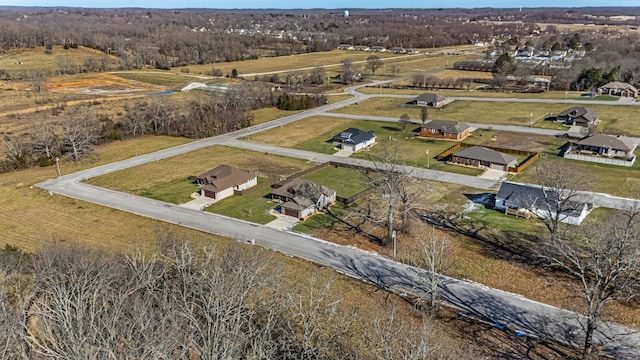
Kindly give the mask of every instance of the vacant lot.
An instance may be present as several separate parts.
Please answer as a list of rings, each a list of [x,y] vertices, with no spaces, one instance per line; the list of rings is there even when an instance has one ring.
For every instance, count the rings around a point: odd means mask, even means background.
[[[206,211],[223,215],[235,218],[260,224],[265,224],[277,218],[269,213],[270,210],[275,208],[276,204],[268,196],[272,190],[270,180],[263,178],[259,178],[257,187],[249,192],[241,196],[232,196],[223,200],[213,204],[205,209]]]
[[[550,104],[503,102],[455,101],[439,109],[429,109],[429,119],[441,119],[493,124],[529,126],[533,120],[533,127],[557,129],[569,129],[561,124],[544,119],[552,118],[560,112],[574,106],[569,104]],[[391,117],[398,118],[404,113],[408,114],[412,119],[420,119],[420,107],[406,104],[411,99],[376,97],[343,108],[335,111],[341,113]],[[632,136],[640,136],[640,129],[636,125],[638,108],[633,106],[597,105],[587,105],[588,108],[599,114],[602,124],[599,128],[604,132],[616,134],[622,133]]]
[[[177,90],[192,82],[206,82],[205,80],[171,72],[149,71],[144,72],[140,71],[133,71],[129,72],[114,72],[112,74],[118,77],[133,81],[165,87]]]
[[[303,169],[310,167],[305,161],[221,146],[214,146],[170,158],[90,179],[88,183],[116,190],[137,194],[141,194],[151,188],[162,186],[178,179],[184,179],[191,175],[198,175],[218,165],[225,164],[267,176],[277,178],[290,175]]]
[[[319,170],[303,176],[302,178],[309,180],[336,190],[338,197],[349,198],[365,190],[369,187],[369,180],[359,171],[354,169],[334,166],[329,166]]]
[[[21,49],[7,50],[3,51],[2,57],[0,60],[0,68],[12,74],[16,74],[33,71],[44,71],[45,73],[52,74],[57,70],[62,59],[77,66],[81,66],[86,58],[94,58],[101,59],[105,56],[112,63],[116,63],[120,61],[117,57],[107,55],[96,50],[80,46],[76,49],[65,49],[61,46],[54,46],[50,54],[45,54],[44,47],[29,49]]]

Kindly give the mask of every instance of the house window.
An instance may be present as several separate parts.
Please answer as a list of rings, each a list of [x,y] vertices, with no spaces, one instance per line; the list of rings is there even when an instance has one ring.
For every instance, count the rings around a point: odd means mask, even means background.
[[[431,131],[431,133],[435,133],[434,134],[438,131],[434,128],[432,128]]]

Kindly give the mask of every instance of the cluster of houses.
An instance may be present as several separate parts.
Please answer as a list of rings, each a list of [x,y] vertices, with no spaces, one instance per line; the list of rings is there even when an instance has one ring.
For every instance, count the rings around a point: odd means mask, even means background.
[[[294,179],[274,189],[269,196],[273,201],[278,203],[277,210],[284,215],[295,217],[302,220],[321,210],[325,209],[336,201],[336,191],[325,186],[304,179]],[[195,184],[199,185],[199,195],[218,201],[243,192],[257,185],[257,177],[249,171],[238,169],[228,165],[219,165],[198,176],[193,178]]]
[[[353,45],[347,44],[341,44],[337,46],[338,51],[339,50],[366,51],[373,52],[388,52],[396,54],[417,54],[420,52],[415,49],[406,49],[402,47],[393,47],[388,49],[382,46]]]
[[[572,49],[562,50],[554,50],[547,48],[538,48],[530,46],[524,49],[516,49],[507,51],[511,58],[518,62],[528,63],[534,65],[549,65],[555,63],[559,63],[570,62],[580,60],[585,56],[586,52],[585,50],[576,50]],[[497,50],[493,50],[489,55],[490,59],[496,59],[503,53]]]

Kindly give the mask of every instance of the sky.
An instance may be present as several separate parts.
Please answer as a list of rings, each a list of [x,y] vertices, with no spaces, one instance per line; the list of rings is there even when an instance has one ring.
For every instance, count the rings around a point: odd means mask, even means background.
[[[533,7],[574,7],[627,6],[640,6],[640,0],[613,0],[605,2],[601,0],[524,0],[520,1],[514,0],[407,0],[400,2],[391,2],[387,0],[308,0],[304,1],[296,0],[184,0],[180,1],[172,0],[70,0],[0,0],[0,5],[9,6],[55,6],[105,8],[135,7],[148,8],[214,8],[227,9],[240,8],[244,9],[261,8],[291,9],[298,8],[306,9],[311,8],[341,9],[360,8],[387,8],[391,7],[414,8],[478,8],[485,7],[502,8]]]

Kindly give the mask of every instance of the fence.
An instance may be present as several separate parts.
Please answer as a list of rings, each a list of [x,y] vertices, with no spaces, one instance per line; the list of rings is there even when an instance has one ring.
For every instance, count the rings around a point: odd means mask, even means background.
[[[481,145],[465,143],[457,143],[446,150],[437,155],[436,159],[439,161],[443,160],[447,158],[452,154],[462,148],[467,148],[475,146],[481,146],[486,148],[504,153],[510,154],[521,155],[527,155],[528,157],[516,167],[509,167],[507,172],[516,173],[520,173],[538,159],[539,153],[523,150],[504,148],[492,146]]]
[[[630,160],[617,159],[602,157],[583,155],[569,153],[565,153],[564,158],[576,160],[586,161],[599,163],[606,164],[621,166],[630,167],[634,164],[635,156]]]

